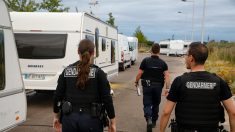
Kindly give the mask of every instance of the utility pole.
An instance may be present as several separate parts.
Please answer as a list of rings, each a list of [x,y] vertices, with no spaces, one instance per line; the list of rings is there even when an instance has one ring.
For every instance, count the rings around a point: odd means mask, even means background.
[[[99,4],[98,0],[90,0],[89,4],[90,6],[90,14],[93,14],[92,10],[92,6],[94,6],[94,7]]]
[[[188,0],[181,0],[184,2],[193,2],[193,3],[192,7],[193,5],[192,12],[192,29],[191,40],[193,43],[194,39],[194,23],[195,9],[195,0],[190,1]]]
[[[184,38],[186,42],[187,39],[187,32],[186,28],[187,30],[186,24],[187,26],[187,22],[188,14],[181,11],[178,11],[179,14],[185,14],[185,21],[184,28],[182,28],[186,30],[185,31]],[[192,34],[192,36],[193,36],[193,35]],[[192,39],[192,41],[193,41],[193,40]]]
[[[78,10],[77,5],[75,8],[77,13],[78,13]]]
[[[206,0],[204,0],[203,9],[202,23],[201,26],[202,24],[201,31],[201,42],[203,45],[204,39],[204,32],[205,20],[205,16],[206,4]]]

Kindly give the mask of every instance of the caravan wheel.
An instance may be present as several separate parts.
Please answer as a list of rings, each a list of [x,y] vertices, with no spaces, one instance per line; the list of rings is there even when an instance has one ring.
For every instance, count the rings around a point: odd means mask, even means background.
[[[125,71],[125,66],[123,62],[121,69],[120,67],[121,72],[122,71]]]
[[[127,68],[131,68],[131,61],[130,59],[128,66],[127,64]]]
[[[131,61],[131,65],[134,65],[135,63],[135,61]]]

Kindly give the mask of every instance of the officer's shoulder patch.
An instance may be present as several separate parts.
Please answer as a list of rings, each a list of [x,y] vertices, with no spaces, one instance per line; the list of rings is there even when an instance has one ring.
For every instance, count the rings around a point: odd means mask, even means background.
[[[89,78],[95,78],[96,76],[96,72],[97,68],[95,68],[91,67],[90,70],[89,74]]]
[[[75,66],[69,66],[65,68],[64,77],[77,77],[78,73],[77,67]]]
[[[77,77],[78,75],[78,70],[76,66],[70,66],[66,68],[65,67],[64,77]],[[96,76],[96,72],[97,68],[93,67],[90,68],[89,76],[87,77],[91,78],[95,78]]]

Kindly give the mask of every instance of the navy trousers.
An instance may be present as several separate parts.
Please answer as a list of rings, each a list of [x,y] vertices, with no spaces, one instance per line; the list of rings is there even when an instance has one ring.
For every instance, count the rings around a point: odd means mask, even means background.
[[[103,132],[103,127],[102,123],[98,118],[94,118],[89,115],[90,114],[82,113],[78,113],[74,112],[68,115],[63,115],[62,122],[62,132]]]
[[[159,114],[159,105],[161,101],[161,97],[162,89],[163,87],[161,83],[155,83],[151,84],[151,86],[143,86],[143,99],[144,111],[144,115],[147,120],[149,118],[153,120],[151,121],[157,121],[158,117],[159,117],[158,112]]]

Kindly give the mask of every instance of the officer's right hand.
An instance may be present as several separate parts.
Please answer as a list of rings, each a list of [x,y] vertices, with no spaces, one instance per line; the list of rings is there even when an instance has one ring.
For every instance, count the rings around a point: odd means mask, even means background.
[[[116,132],[116,123],[115,118],[110,120],[110,124],[108,130],[108,132]]]
[[[53,123],[53,127],[56,132],[61,132],[61,123],[59,122],[59,118],[58,117],[54,117]]]
[[[135,82],[135,87],[138,87],[139,85],[139,83],[137,82]]]

